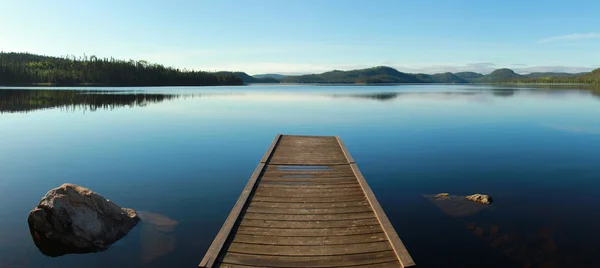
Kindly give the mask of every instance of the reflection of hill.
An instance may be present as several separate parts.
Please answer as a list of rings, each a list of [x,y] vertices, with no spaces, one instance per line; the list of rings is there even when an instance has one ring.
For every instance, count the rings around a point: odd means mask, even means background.
[[[0,113],[4,113],[27,112],[42,109],[61,108],[65,108],[69,110],[87,110],[94,111],[99,109],[110,110],[115,108],[127,106],[132,107],[142,107],[148,104],[160,102],[180,97],[179,95],[171,94],[149,93],[139,93],[135,92],[119,93],[107,91],[62,90],[12,90],[0,90]]]
[[[494,96],[503,97],[510,97],[514,95],[515,94],[515,90],[513,89],[505,89],[501,90],[494,90],[493,93]]]
[[[370,93],[348,94],[334,94],[330,96],[337,98],[355,98],[370,99],[380,101],[389,101],[398,98],[414,96],[421,96],[435,98],[442,98],[456,96],[469,96],[474,95],[479,93],[476,92],[380,92],[376,93]]]

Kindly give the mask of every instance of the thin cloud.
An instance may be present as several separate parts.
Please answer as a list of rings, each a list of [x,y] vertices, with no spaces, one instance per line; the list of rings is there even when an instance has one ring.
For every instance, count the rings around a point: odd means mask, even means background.
[[[573,34],[565,35],[551,37],[539,40],[538,43],[544,43],[561,42],[576,41],[583,40],[596,39],[600,39],[600,33],[577,33]]]
[[[520,74],[526,74],[536,72],[541,72],[574,73],[580,73],[593,71],[594,67],[576,66],[531,66],[529,67],[523,67],[513,68],[513,71]]]
[[[600,134],[600,129],[591,127],[568,125],[560,125],[554,124],[542,123],[538,126],[564,132],[579,134],[583,134],[598,135]]]

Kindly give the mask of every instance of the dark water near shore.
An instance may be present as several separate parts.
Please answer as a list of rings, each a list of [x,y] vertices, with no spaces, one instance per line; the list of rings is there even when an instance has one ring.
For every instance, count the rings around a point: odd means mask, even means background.
[[[399,86],[271,86],[184,88],[97,88],[79,91],[68,90],[12,90],[0,87],[0,267],[103,267],[193,267],[197,265],[214,238],[258,162],[276,134],[337,135],[341,136],[413,258],[420,267],[600,267],[600,231],[600,99],[590,91],[490,86],[405,85]],[[42,255],[31,240],[26,220],[28,213],[48,190],[66,182],[75,183],[92,189],[124,207],[161,215],[169,218],[167,227],[143,223],[105,252],[52,258]],[[447,214],[422,195],[440,192],[462,195],[484,193],[493,196],[496,202],[489,208],[472,215],[456,217]]]

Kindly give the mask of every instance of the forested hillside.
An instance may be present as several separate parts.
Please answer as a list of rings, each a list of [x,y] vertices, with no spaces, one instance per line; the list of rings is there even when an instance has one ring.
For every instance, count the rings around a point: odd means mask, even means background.
[[[53,85],[62,86],[81,85],[104,86],[204,86],[227,85],[242,85],[242,79],[231,73],[222,74],[197,71],[182,70],[149,63],[145,61],[126,61],[106,58],[86,57],[55,57],[43,56],[25,53],[0,53],[0,85]]]
[[[384,66],[379,66],[371,68],[355,70],[345,71],[336,70],[320,74],[315,74],[296,76],[287,76],[280,81],[283,83],[425,83],[414,75],[400,72],[392,68]]]

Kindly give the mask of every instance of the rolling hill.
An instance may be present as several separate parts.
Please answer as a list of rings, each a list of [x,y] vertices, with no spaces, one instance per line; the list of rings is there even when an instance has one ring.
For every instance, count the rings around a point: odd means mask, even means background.
[[[431,75],[425,74],[412,74],[400,72],[394,68],[383,66],[379,66],[377,67],[345,71],[336,70],[319,74],[315,74],[296,76],[287,76],[280,82],[285,83],[338,83],[361,84],[365,83],[369,84],[386,83],[466,83],[467,81],[449,73]]]
[[[502,69],[498,69],[489,74],[480,77],[472,80],[472,82],[481,83],[492,83],[509,82],[523,80],[521,79],[526,79],[527,77],[518,74],[513,71],[514,70],[504,68]]]
[[[483,74],[474,72],[457,72],[459,73],[454,73],[456,76],[460,78],[468,81],[472,81],[481,77],[484,76]]]
[[[432,75],[426,74],[416,74],[416,77],[425,82],[426,83],[468,83],[468,81],[464,79],[459,77],[452,73],[448,72],[446,73],[436,74]]]

